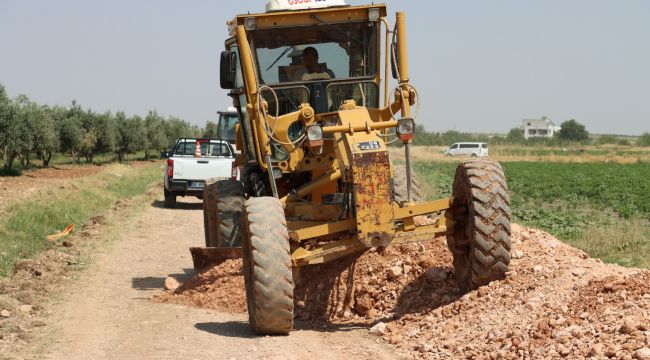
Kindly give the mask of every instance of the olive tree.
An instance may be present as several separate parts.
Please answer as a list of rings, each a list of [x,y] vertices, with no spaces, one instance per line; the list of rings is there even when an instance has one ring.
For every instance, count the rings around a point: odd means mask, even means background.
[[[119,162],[123,162],[126,154],[136,153],[138,151],[146,149],[149,145],[146,136],[146,130],[142,118],[136,115],[128,119],[123,112],[118,112],[116,115],[117,135],[116,152]]]
[[[145,158],[149,159],[150,155],[148,151],[153,150],[157,152],[165,149],[169,144],[169,140],[165,131],[165,121],[155,110],[148,113],[144,120],[144,124],[146,131],[148,141],[148,145],[145,151]]]
[[[33,143],[32,151],[36,154],[38,158],[42,160],[43,167],[48,167],[53,153],[59,150],[59,137],[55,125],[55,121],[53,115],[46,106],[41,106],[33,102],[30,106],[30,125]]]
[[[205,138],[213,139],[217,138],[218,129],[217,124],[211,121],[207,121],[205,128],[204,128],[202,136]]]
[[[9,99],[4,87],[0,83],[0,151],[3,161],[3,169],[7,170],[13,168],[13,163],[17,155],[16,140],[19,136],[20,126],[18,119],[18,108],[15,102]]]

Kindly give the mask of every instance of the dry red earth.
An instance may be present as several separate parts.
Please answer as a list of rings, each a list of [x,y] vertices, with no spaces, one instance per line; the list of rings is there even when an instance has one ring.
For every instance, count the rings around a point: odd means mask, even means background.
[[[296,320],[368,325],[371,331],[407,358],[445,359],[454,358],[498,359],[541,358],[587,358],[645,359],[644,354],[650,346],[650,272],[603,263],[541,231],[515,226],[513,230],[513,259],[507,279],[466,294],[461,294],[455,284],[450,254],[446,248],[445,239],[440,238],[421,244],[411,244],[376,250],[325,265],[304,268],[296,278],[295,306]],[[245,294],[240,261],[229,261],[194,277],[174,292],[156,296],[155,301],[178,303],[228,312],[245,312]]]

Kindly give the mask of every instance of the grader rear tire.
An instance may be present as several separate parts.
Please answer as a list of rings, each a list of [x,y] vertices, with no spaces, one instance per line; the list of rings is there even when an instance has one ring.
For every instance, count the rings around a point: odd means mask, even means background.
[[[401,166],[393,166],[393,190],[394,200],[399,203],[407,201],[407,183],[406,170],[404,166],[400,165]],[[416,176],[415,171],[411,170],[411,196],[410,198],[411,202],[421,202],[423,197],[420,188],[420,183]]]
[[[461,291],[465,292],[470,291],[496,280],[504,279],[510,262],[511,238],[509,198],[507,191],[507,186],[502,168],[498,162],[484,159],[464,160],[457,168],[453,186],[454,205],[465,207],[464,211],[454,214],[456,224],[447,236],[449,249],[452,253],[456,280]]]
[[[223,247],[237,247],[241,246],[240,226],[241,220],[242,205],[245,200],[245,196],[243,184],[239,181],[233,180],[221,180],[216,183],[216,194],[217,226],[218,238]],[[208,248],[209,246],[217,246],[217,244],[206,244]]]
[[[244,272],[250,326],[256,334],[265,335],[287,335],[293,328],[293,295],[294,287],[290,254],[289,238],[283,206],[278,199],[271,197],[250,198],[244,203],[242,211],[242,229]]]

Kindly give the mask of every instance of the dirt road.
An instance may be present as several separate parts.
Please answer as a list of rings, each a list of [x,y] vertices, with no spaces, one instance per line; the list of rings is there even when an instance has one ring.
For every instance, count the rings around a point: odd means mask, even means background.
[[[163,209],[160,201],[156,201],[144,214],[134,231],[127,233],[108,251],[101,255],[93,266],[84,273],[73,288],[54,309],[50,323],[56,324],[43,357],[49,359],[301,359],[309,358],[332,359],[360,358],[387,359],[399,358],[395,352],[376,337],[368,334],[367,328],[339,325],[327,328],[320,326],[314,328],[308,323],[297,323],[297,330],[288,337],[255,337],[249,332],[246,314],[231,314],[176,305],[156,304],[148,301],[152,294],[160,292],[166,276],[171,275],[181,280],[188,279],[193,273],[188,247],[200,245],[203,241],[203,221],[200,201],[191,199],[181,199],[177,210]]]

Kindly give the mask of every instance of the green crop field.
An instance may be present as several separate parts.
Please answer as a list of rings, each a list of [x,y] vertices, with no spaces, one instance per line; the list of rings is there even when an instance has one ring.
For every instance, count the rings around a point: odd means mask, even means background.
[[[546,230],[561,239],[588,252],[593,256],[623,265],[650,267],[650,165],[643,163],[622,164],[612,163],[506,162],[501,162],[507,177],[511,198],[511,205],[514,222]],[[414,166],[430,198],[449,196],[457,162],[439,161],[415,162]]]

